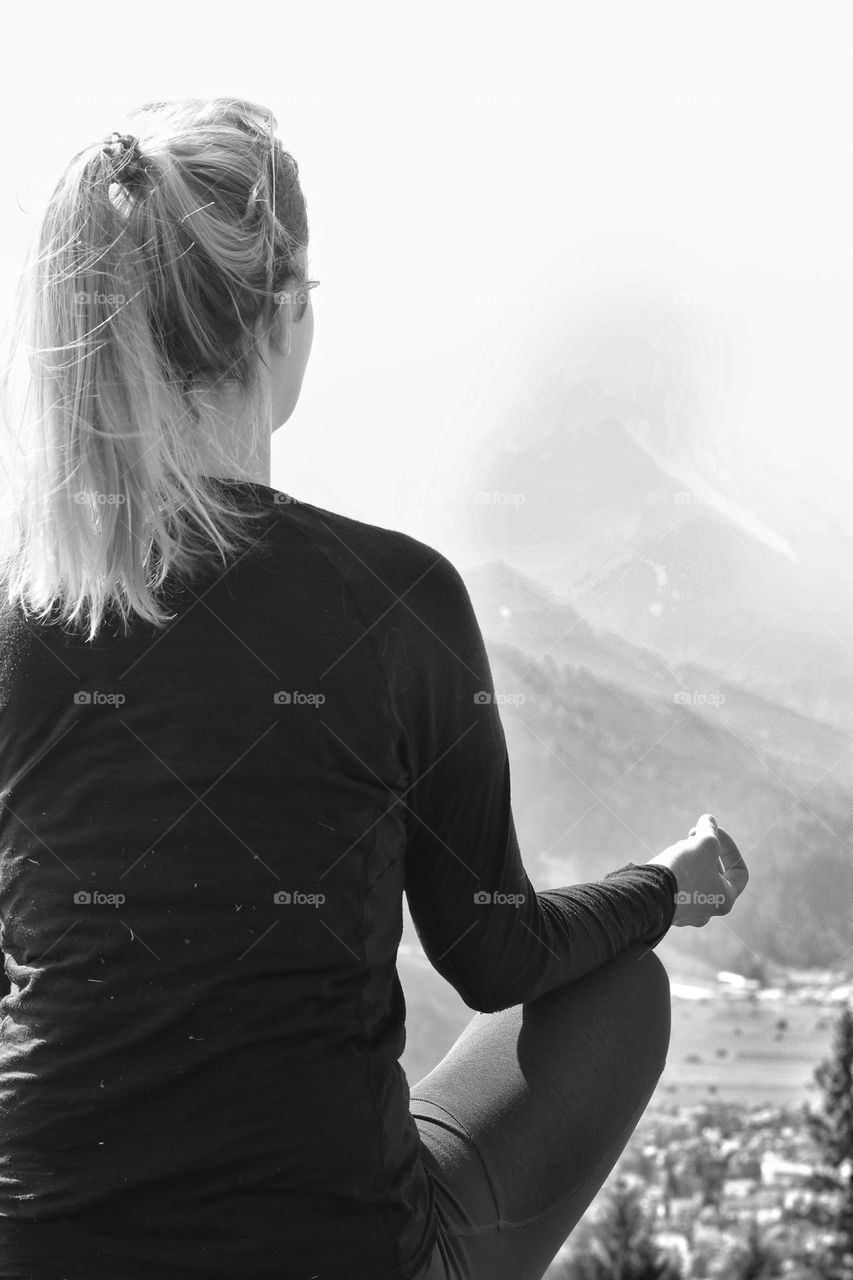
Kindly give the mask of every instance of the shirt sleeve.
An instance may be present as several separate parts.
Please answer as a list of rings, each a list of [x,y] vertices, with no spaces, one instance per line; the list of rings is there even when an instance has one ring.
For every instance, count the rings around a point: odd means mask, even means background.
[[[404,711],[410,783],[403,802],[407,805],[406,897],[414,924],[427,958],[472,1009],[490,1013],[533,999],[594,970],[635,941],[653,948],[669,930],[675,911],[676,876],[668,867],[628,863],[598,881],[535,892],[520,856],[512,814],[510,766],[488,658],[469,594],[459,573],[446,558],[433,551],[433,565],[406,594],[409,683]]]

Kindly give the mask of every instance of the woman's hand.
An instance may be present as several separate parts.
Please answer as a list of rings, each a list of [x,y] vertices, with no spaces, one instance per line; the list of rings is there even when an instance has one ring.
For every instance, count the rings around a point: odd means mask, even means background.
[[[700,817],[686,839],[678,842],[649,860],[649,864],[661,864],[670,867],[676,877],[678,888],[673,925],[702,927],[714,916],[727,915],[748,881],[749,873],[743,858],[732,838],[718,826],[713,815],[705,814]]]

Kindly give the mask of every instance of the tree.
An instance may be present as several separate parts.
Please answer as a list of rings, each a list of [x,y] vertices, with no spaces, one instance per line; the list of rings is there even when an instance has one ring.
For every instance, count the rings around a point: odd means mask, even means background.
[[[772,1280],[782,1274],[782,1265],[779,1253],[774,1247],[764,1242],[757,1223],[754,1218],[750,1223],[746,1237],[734,1260],[735,1266],[731,1273],[734,1280]]]
[[[846,1006],[837,1022],[832,1057],[819,1065],[815,1072],[815,1079],[823,1095],[821,1111],[806,1111],[807,1125],[827,1164],[837,1171],[841,1191],[836,1221],[837,1240],[830,1250],[826,1264],[828,1280],[853,1280],[853,1010]]]
[[[598,1230],[590,1239],[587,1252],[575,1260],[574,1271],[578,1280],[682,1280],[679,1267],[659,1251],[648,1223],[637,1191],[628,1186],[624,1179],[618,1179],[610,1192],[606,1214],[598,1224]]]
[[[706,1147],[697,1152],[696,1159],[696,1171],[701,1181],[702,1207],[708,1205],[718,1207],[726,1179],[730,1156],[717,1153]]]
[[[672,1149],[667,1149],[664,1158],[663,1199],[667,1219],[670,1215],[670,1201],[681,1194],[681,1181],[678,1174],[678,1157]]]

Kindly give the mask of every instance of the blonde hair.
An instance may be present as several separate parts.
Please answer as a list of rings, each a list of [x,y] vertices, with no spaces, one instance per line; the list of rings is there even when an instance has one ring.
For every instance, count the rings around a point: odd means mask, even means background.
[[[273,136],[278,122],[267,109],[239,98],[147,103],[125,117],[138,143],[136,170],[102,140],[73,157],[50,197],[34,234],[19,285],[13,337],[2,380],[4,408],[21,456],[12,458],[9,518],[0,564],[7,602],[41,618],[84,625],[92,641],[108,612],[117,612],[126,633],[132,613],[162,628],[172,618],[155,595],[170,571],[192,578],[218,554],[223,563],[258,540],[254,523],[263,512],[229,500],[218,483],[199,473],[199,461],[215,452],[220,476],[249,479],[238,461],[205,434],[200,409],[204,393],[218,384],[233,384],[251,406],[253,432],[270,431],[269,403],[259,346],[291,281],[305,282],[301,257],[308,244],[307,213],[296,162]],[[9,413],[8,394],[16,350],[25,341],[29,368],[25,404]]]

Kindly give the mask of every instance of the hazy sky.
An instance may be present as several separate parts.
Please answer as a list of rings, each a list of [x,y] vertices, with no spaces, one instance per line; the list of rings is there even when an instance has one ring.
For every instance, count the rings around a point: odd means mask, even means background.
[[[765,483],[793,501],[826,502],[844,520],[853,472],[849,371],[853,331],[853,192],[850,144],[849,6],[843,3],[531,3],[320,3],[295,5],[148,4],[131,18],[110,2],[50,8],[48,41],[43,7],[18,5],[5,16],[7,64],[2,77],[2,310],[38,206],[74,152],[121,126],[124,109],[157,97],[239,94],[273,108],[282,140],[299,162],[311,223],[316,338],[300,405],[274,440],[272,482],[310,502],[411,532],[464,559],[464,546],[446,542],[441,480],[470,455],[472,434],[483,433],[521,344],[565,314],[569,334],[599,292],[642,319],[642,308],[688,312],[696,378],[707,380],[706,413],[651,426],[659,452],[712,482],[716,459],[733,471],[740,496]],[[815,458],[831,464],[831,491]],[[807,481],[798,470],[811,454]]]

